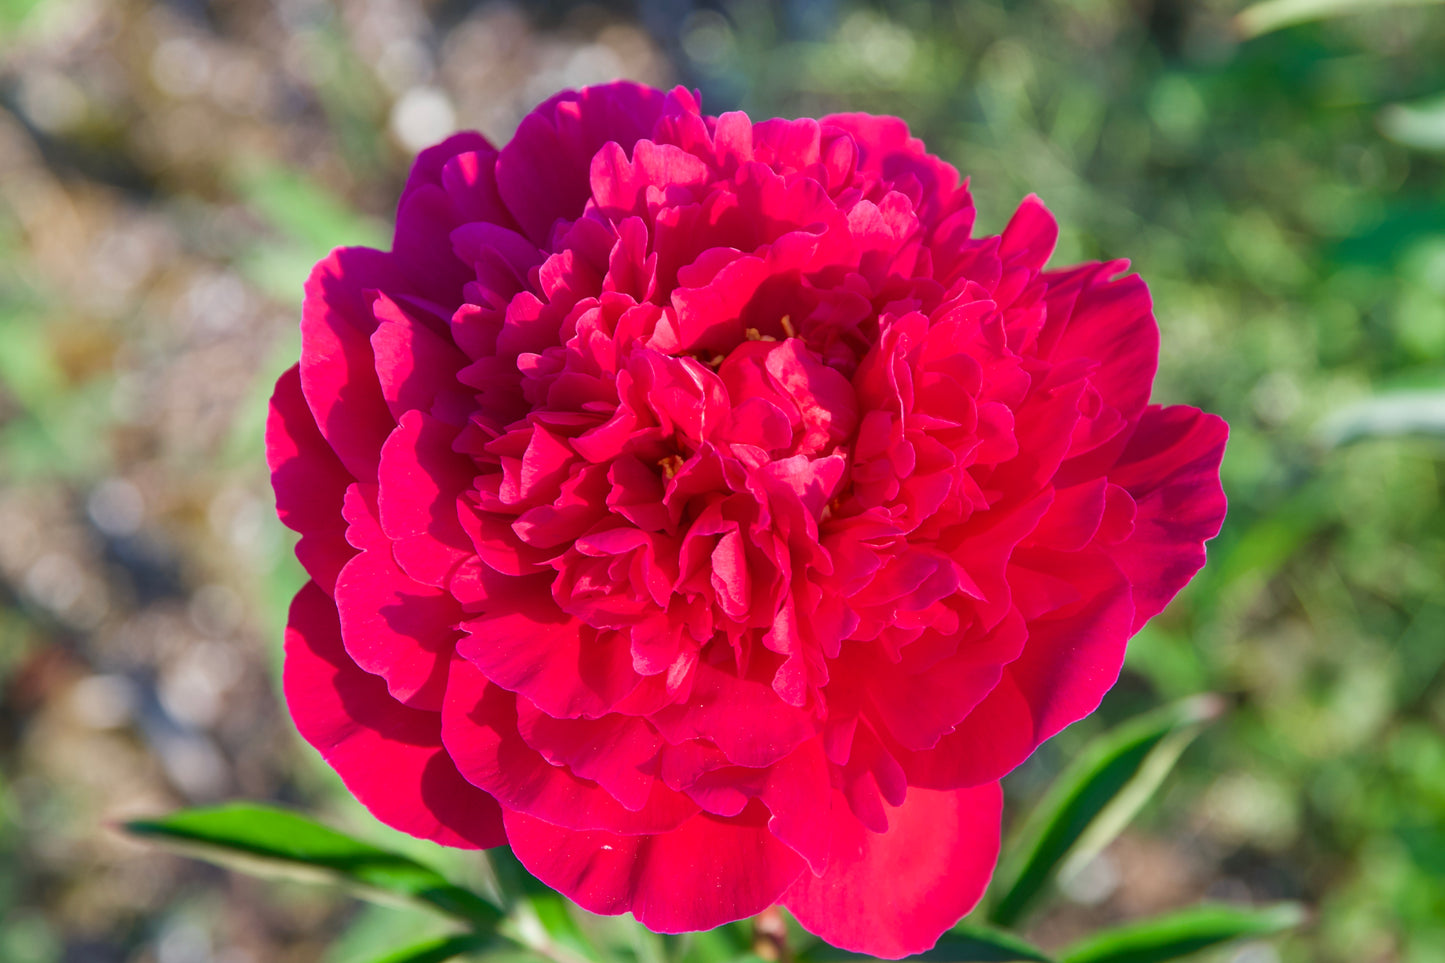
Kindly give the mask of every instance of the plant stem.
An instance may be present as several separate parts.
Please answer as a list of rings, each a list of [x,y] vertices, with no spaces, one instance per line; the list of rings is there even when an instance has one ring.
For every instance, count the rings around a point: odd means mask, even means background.
[[[778,907],[769,907],[753,919],[753,953],[770,963],[791,963],[791,955],[788,945],[788,933],[786,923]]]

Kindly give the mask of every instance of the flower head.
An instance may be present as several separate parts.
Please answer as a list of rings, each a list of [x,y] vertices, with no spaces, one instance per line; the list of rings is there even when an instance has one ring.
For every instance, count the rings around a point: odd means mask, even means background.
[[[784,903],[806,927],[839,946],[891,958],[926,949],[981,896],[998,851],[1001,777],[1056,731],[1094,709],[1119,672],[1128,638],[1192,577],[1225,513],[1218,475],[1225,425],[1193,408],[1148,405],[1159,339],[1146,286],[1119,261],[1044,271],[1058,231],[1040,201],[1026,199],[1001,236],[973,237],[974,208],[960,177],[893,118],[858,115],[754,123],[741,113],[704,117],[692,95],[620,83],[561,94],[537,108],[503,149],[463,133],[421,154],[401,198],[392,252],[342,248],[316,267],[307,286],[301,362],[278,382],[267,440],[279,508],[312,580],[292,605],[285,692],[298,727],[377,817],[405,831],[456,847],[509,844],[532,873],[596,913],[630,912],[657,931],[704,929]]]

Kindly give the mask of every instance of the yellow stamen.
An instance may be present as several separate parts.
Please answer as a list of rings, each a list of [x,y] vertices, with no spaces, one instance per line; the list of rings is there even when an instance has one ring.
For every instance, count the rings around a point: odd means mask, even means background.
[[[780,320],[780,324],[787,337],[791,338],[797,336],[796,331],[791,321],[790,315],[784,315]]]
[[[683,459],[680,455],[675,454],[659,459],[658,465],[662,472],[664,479],[669,480],[676,476],[680,471],[685,463]]]

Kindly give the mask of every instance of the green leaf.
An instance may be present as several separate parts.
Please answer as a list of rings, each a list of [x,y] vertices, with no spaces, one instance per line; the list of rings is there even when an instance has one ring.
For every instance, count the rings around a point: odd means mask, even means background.
[[[1442,2],[1442,0],[1265,0],[1242,11],[1235,19],[1235,26],[1246,39],[1302,23],[1340,16],[1398,7],[1427,5]]]
[[[942,936],[937,945],[932,949],[907,959],[935,963],[1053,963],[1052,959],[1041,950],[1012,934],[989,927],[971,923],[960,923]],[[871,959],[871,957],[842,950],[824,944],[806,956],[811,963],[842,963],[846,961]]]
[[[593,943],[581,929],[572,915],[569,902],[530,874],[508,847],[497,847],[487,852],[487,860],[496,878],[498,887],[511,912],[505,927],[506,935],[544,955],[596,959],[599,955]]]
[[[1305,917],[1302,907],[1293,903],[1281,903],[1258,909],[1223,906],[1204,906],[1098,933],[1075,944],[1060,957],[1060,963],[1153,963],[1177,959],[1210,947],[1241,938],[1258,938],[1280,933],[1298,926]]]
[[[465,953],[485,949],[490,941],[473,934],[463,934],[428,940],[388,953],[374,960],[373,963],[442,963]]]
[[[306,247],[318,256],[337,246],[347,245],[386,246],[387,231],[378,223],[354,212],[347,204],[320,185],[295,172],[277,166],[260,165],[239,171],[233,181],[244,203],[285,236]]]
[[[1077,851],[1079,858],[1070,858],[1068,869],[1073,872],[1104,848],[1149,799],[1202,725],[1220,715],[1224,703],[1215,695],[1196,696],[1126,723],[1095,740],[1061,776],[1007,846],[997,874],[995,892],[1001,893],[986,917],[993,924],[1008,927],[1020,920],[1068,857]]]
[[[1324,447],[1331,448],[1370,438],[1408,436],[1445,436],[1445,390],[1394,391],[1366,399],[1336,409],[1324,418],[1315,430],[1315,439]]]
[[[502,914],[474,893],[449,882],[436,871],[405,856],[364,843],[293,812],[250,803],[235,803],[218,806],[183,810],[157,820],[136,820],[124,824],[124,829],[135,835],[152,839],[193,856],[257,875],[287,877],[340,884],[366,898],[377,900],[401,900],[419,903],[471,924],[479,932],[493,932]]]
[[[1408,104],[1394,104],[1383,107],[1378,116],[1378,124],[1382,133],[1388,138],[1407,147],[1429,151],[1445,151],[1445,98],[1436,97],[1427,101]]]

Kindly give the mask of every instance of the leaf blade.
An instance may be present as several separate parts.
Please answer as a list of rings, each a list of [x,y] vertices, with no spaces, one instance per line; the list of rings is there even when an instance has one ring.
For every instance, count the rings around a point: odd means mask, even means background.
[[[986,919],[995,926],[1012,927],[1040,896],[1061,865],[1083,841],[1092,853],[1101,850],[1156,790],[1183,749],[1206,723],[1221,714],[1223,703],[1217,696],[1207,695],[1187,699],[1117,727],[1094,741],[1058,779],[1014,836],[996,875],[1001,895],[990,907]]]
[[[1398,7],[1430,5],[1442,0],[1263,0],[1240,12],[1235,18],[1235,27],[1244,38],[1248,39],[1285,28],[1312,21]]]
[[[161,818],[128,821],[122,828],[131,835],[149,839],[198,858],[261,876],[282,876],[339,884],[365,898],[417,902],[467,923],[480,932],[493,932],[502,914],[478,895],[445,879],[440,873],[410,858],[355,839],[291,811],[250,803],[234,803],[182,810]]]
[[[1207,948],[1242,938],[1258,938],[1280,934],[1297,926],[1306,918],[1303,908],[1297,903],[1280,903],[1256,909],[1219,905],[1198,907],[1162,917],[1120,927],[1090,936],[1068,948],[1060,957],[1060,963],[1159,963],[1180,958]]]
[[[465,953],[485,949],[488,944],[487,940],[474,934],[461,934],[427,940],[385,954],[375,959],[370,963],[443,963]]]
[[[931,963],[1054,963],[1053,959],[1037,948],[1015,935],[984,925],[969,922],[961,923],[944,933],[935,948],[908,958],[913,961],[927,961]],[[819,948],[807,954],[810,963],[843,963],[847,961],[868,960],[873,958],[822,944]]]

